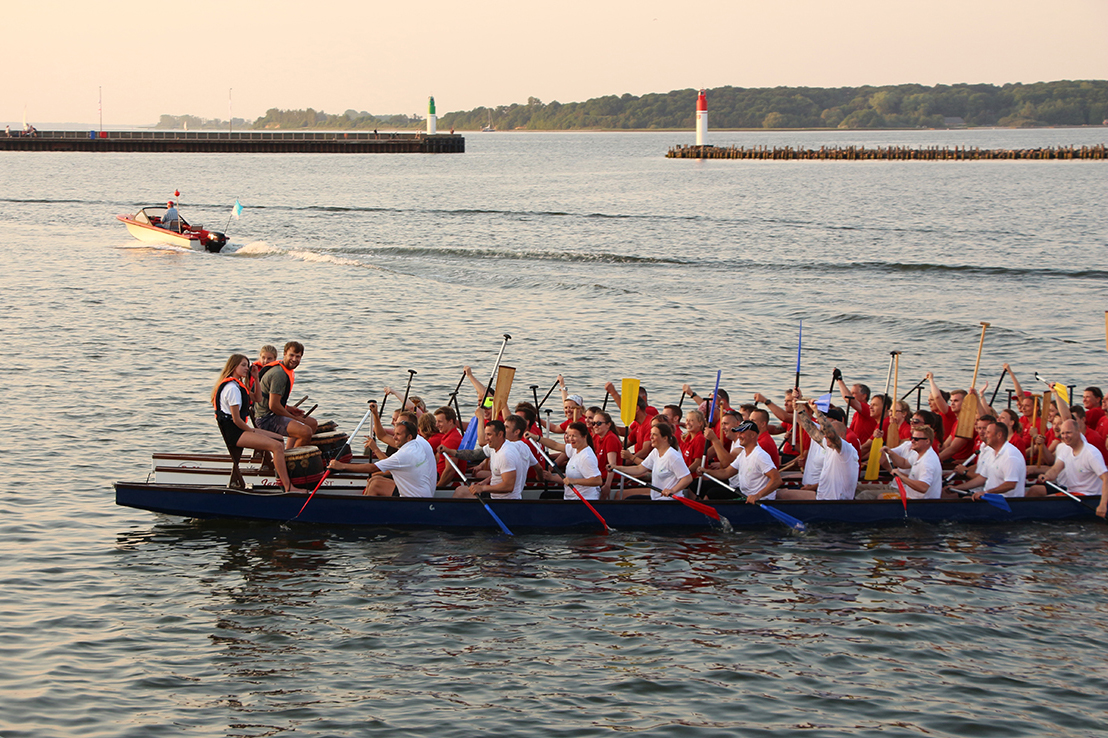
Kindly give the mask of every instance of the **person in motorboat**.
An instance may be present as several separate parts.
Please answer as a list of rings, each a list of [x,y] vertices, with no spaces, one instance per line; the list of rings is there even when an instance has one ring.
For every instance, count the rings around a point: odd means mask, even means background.
[[[158,225],[163,229],[181,232],[181,222],[179,212],[174,201],[170,200],[167,203],[167,211],[162,217]]]
[[[250,395],[245,383],[250,374],[250,361],[244,354],[233,354],[227,361],[213,388],[212,400],[219,429],[229,449],[237,447],[264,450],[272,454],[277,475],[285,492],[298,493],[306,491],[292,486],[285,463],[283,438],[278,434],[259,429],[253,429],[247,423]]]
[[[437,480],[434,452],[429,442],[419,434],[416,424],[409,420],[401,420],[392,430],[393,437],[399,445],[398,451],[393,455],[369,464],[347,463],[331,460],[329,465],[332,470],[368,473],[370,477],[363,492],[367,496],[433,497]],[[390,478],[376,472],[390,472]]]

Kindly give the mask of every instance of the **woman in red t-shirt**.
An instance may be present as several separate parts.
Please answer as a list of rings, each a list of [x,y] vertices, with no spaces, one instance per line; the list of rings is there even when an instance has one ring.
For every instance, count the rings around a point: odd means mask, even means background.
[[[706,440],[704,434],[704,430],[707,424],[704,414],[698,410],[691,410],[686,416],[686,431],[680,437],[680,450],[684,461],[691,471],[695,472],[699,467],[705,451]]]
[[[618,465],[621,456],[622,444],[618,435],[613,431],[614,425],[611,415],[601,410],[594,412],[590,425],[592,433],[592,444],[597,460],[603,482],[602,493],[602,499],[608,499],[611,488],[612,479],[614,475],[609,473],[610,467]]]

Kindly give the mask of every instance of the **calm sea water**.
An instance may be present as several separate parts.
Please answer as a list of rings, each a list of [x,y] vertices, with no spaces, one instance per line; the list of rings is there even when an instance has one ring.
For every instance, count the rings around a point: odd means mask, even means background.
[[[352,429],[370,397],[418,370],[412,392],[443,402],[466,363],[487,374],[505,332],[512,334],[504,362],[517,367],[516,396],[563,373],[573,389],[598,402],[603,381],[638,376],[657,403],[677,401],[682,380],[708,390],[718,368],[733,398],[762,391],[778,399],[795,372],[797,324],[804,320],[803,382],[824,392],[832,368],[882,388],[891,350],[901,350],[901,392],[931,369],[945,387],[969,384],[982,321],[990,321],[980,374],[994,383],[1004,360],[1033,388],[1033,371],[1070,384],[1108,384],[1103,316],[1108,304],[1108,169],[1096,162],[687,162],[661,158],[677,134],[472,134],[462,156],[326,156],[5,154],[0,164],[0,312],[7,351],[0,542],[0,737],[13,736],[471,734],[590,736],[618,731],[663,736],[803,732],[809,735],[1085,736],[1105,732],[1107,577],[1102,563],[1108,532],[1103,524],[818,529],[800,537],[780,531],[499,537],[491,530],[462,533],[327,529],[186,521],[115,507],[110,482],[146,478],[152,450],[219,451],[206,395],[227,354],[296,338],[308,346],[297,384],[342,428]],[[716,143],[1028,146],[1104,142],[1105,129],[1080,130],[715,135]],[[140,246],[111,216],[165,199],[179,187],[185,216],[222,229],[237,197],[247,210],[228,226],[233,247],[219,255]]]

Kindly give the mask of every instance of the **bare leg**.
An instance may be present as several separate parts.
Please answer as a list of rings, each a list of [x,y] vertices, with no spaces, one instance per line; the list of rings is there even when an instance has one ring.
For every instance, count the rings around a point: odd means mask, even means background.
[[[384,476],[373,475],[367,482],[363,495],[370,496],[380,496],[385,497],[392,496],[396,486],[394,481]]]
[[[1048,495],[1048,488],[1044,485],[1034,485],[1026,487],[1025,494],[1026,497],[1044,497]]]
[[[308,445],[312,435],[312,431],[308,425],[298,421],[293,421],[288,424],[286,429],[289,435],[290,444],[289,448],[296,448]]]
[[[275,469],[283,488],[289,492],[303,492],[307,491],[292,486],[289,478],[284,456],[283,442],[251,431],[242,433],[237,443],[238,447],[257,449],[270,452],[273,456]]]
[[[816,490],[800,489],[787,489],[779,488],[776,492],[776,499],[781,500],[812,500],[817,499],[817,494]]]
[[[457,488],[453,495],[454,498],[471,498],[475,496],[470,490],[469,486],[464,485]]]

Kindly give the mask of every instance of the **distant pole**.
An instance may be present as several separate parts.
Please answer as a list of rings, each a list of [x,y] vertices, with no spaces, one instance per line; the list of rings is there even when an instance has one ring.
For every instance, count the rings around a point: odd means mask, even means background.
[[[427,122],[427,135],[431,136],[436,135],[437,127],[437,120],[435,102],[433,96],[430,95]]]
[[[102,135],[103,131],[103,127],[102,104],[102,86],[98,86],[98,92],[99,100],[98,104],[99,114],[99,130]]]
[[[229,104],[229,136],[233,131],[233,113],[232,96],[232,92],[233,88],[229,88],[228,96]]]
[[[697,100],[696,125],[696,146],[702,146],[706,144],[707,130],[707,122],[708,116],[707,112],[706,91],[700,88]]]

